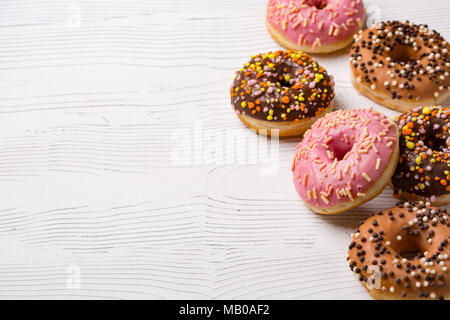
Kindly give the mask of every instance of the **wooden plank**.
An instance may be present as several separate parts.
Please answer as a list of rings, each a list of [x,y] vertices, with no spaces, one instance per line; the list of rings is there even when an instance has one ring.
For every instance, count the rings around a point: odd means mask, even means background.
[[[279,48],[266,31],[264,23],[265,1],[253,0],[213,1],[209,0],[167,1],[126,0],[108,1],[5,0],[0,3],[0,212],[0,298],[171,298],[366,299],[368,295],[349,270],[345,258],[350,234],[362,218],[395,202],[389,189],[376,199],[346,214],[330,217],[317,216],[301,203],[292,185],[289,167],[298,140],[281,141],[272,161],[262,152],[268,141],[243,127],[231,110],[228,91],[234,72],[253,54]],[[407,19],[428,24],[450,39],[449,2],[442,0],[430,4],[419,0],[371,1],[366,4],[380,6],[380,19]],[[358,94],[350,84],[347,53],[316,57],[336,78],[337,108],[374,106],[391,117],[396,113],[379,106]]]

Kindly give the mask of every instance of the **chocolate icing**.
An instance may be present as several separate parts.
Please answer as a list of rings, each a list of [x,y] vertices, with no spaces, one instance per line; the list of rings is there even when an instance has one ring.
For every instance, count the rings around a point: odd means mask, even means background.
[[[327,72],[308,55],[299,51],[280,51],[256,55],[237,72],[231,88],[231,102],[236,112],[250,116],[257,119],[271,121],[293,121],[313,117],[324,109],[329,108],[334,95],[331,79]]]
[[[401,132],[400,139],[400,156],[398,164],[392,180],[395,195],[401,195],[402,191],[428,198],[445,194],[449,194],[450,186],[450,162],[448,158],[450,141],[448,130],[450,114],[450,108],[446,107],[423,107],[414,109],[399,116],[396,120]]]

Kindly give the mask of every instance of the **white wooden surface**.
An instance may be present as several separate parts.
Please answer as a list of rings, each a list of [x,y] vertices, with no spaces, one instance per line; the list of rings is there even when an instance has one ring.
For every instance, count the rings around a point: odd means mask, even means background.
[[[345,259],[349,236],[360,220],[372,211],[394,204],[390,189],[371,202],[347,214],[325,217],[312,213],[303,206],[291,183],[290,165],[297,140],[280,141],[278,159],[269,163],[246,154],[250,147],[267,141],[244,128],[231,111],[228,91],[234,72],[253,54],[279,48],[266,31],[264,22],[265,0],[93,0],[1,0],[0,7],[0,298],[83,298],[304,299],[364,299],[369,297],[349,270]],[[407,19],[428,24],[450,39],[449,1],[419,0],[382,1],[370,0],[365,4],[379,6],[371,9],[379,19]],[[368,107],[376,105],[357,93],[349,82],[346,52],[316,58],[336,77],[337,107]],[[249,145],[210,156],[210,151],[233,134]],[[190,144],[193,156],[177,157],[181,148]],[[379,106],[388,116],[395,113]],[[263,172],[270,165],[277,170]]]

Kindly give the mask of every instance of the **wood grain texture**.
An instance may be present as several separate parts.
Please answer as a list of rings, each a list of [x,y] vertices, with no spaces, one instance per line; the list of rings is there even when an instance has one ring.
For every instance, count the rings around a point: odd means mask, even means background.
[[[90,1],[25,0],[0,2],[0,236],[0,298],[123,299],[127,298],[260,299],[368,299],[368,295],[349,270],[345,259],[349,236],[360,220],[375,210],[395,204],[388,189],[378,198],[351,212],[337,216],[325,217],[312,213],[301,203],[291,183],[289,168],[297,140],[282,141],[275,159],[267,159],[256,152],[270,146],[266,140],[243,127],[231,111],[228,92],[234,72],[253,54],[279,48],[266,31],[264,21],[265,1],[259,0],[151,0]],[[369,0],[366,5],[378,5],[380,19],[407,19],[428,24],[450,39],[449,1]],[[374,106],[391,117],[396,113],[377,105],[357,93],[350,83],[347,54],[341,53],[316,57],[336,79],[337,108]],[[70,283],[79,274],[79,286]]]

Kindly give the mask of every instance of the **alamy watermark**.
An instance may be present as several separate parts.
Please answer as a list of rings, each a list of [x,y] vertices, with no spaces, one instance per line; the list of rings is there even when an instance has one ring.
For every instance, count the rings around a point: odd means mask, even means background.
[[[69,6],[67,9],[67,13],[66,26],[69,30],[73,30],[80,29],[81,27],[81,8],[77,6]]]
[[[66,288],[70,290],[76,290],[81,289],[81,269],[79,266],[73,265],[69,265],[66,270],[66,274],[68,274],[68,276],[66,280]]]
[[[369,265],[367,269],[367,273],[370,274],[370,275],[366,281],[366,285],[369,290],[376,289],[380,289],[381,287],[381,268],[377,265]]]
[[[379,6],[375,5],[371,5],[366,8],[366,16],[367,16],[366,20],[366,24],[368,28],[373,27],[371,26],[378,24],[380,21],[381,23],[381,10]]]
[[[196,120],[190,129],[178,129],[174,131],[171,138],[172,142],[171,162],[175,165],[186,166],[209,165],[213,164],[220,165],[236,164],[245,165],[260,165],[260,173],[263,175],[274,175],[278,173],[279,167],[279,130],[270,130],[271,137],[267,137],[268,130],[260,130],[260,134],[246,134],[240,129],[210,130],[212,129],[204,130],[202,122]]]

